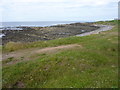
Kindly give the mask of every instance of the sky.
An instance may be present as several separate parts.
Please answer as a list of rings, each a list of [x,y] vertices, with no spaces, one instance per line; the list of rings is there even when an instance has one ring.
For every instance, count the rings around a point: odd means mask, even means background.
[[[120,0],[2,0],[0,4],[0,20],[4,22],[11,21],[96,21],[107,20],[111,20],[118,17],[118,1]]]

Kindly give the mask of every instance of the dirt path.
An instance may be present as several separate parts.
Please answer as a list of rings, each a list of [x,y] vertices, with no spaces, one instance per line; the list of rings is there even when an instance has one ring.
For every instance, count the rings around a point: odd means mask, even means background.
[[[75,36],[85,36],[93,34],[98,34],[103,31],[107,31],[112,29],[114,26],[108,25],[99,25],[95,24],[94,26],[99,26],[100,28],[94,31],[88,32],[81,34]]]
[[[17,60],[16,60],[15,64],[17,61],[18,63],[20,58],[22,58],[24,57],[24,60],[29,60],[30,58],[29,57],[37,54],[44,53],[50,53],[55,52],[59,50],[69,49],[70,48],[77,47],[81,47],[81,45],[75,44],[71,44],[69,45],[65,45],[54,47],[49,47],[41,49],[42,48],[34,48],[22,50],[17,51],[4,54],[2,54],[2,60],[7,60],[9,58],[13,57],[15,59],[19,59]],[[75,36],[85,36],[93,34],[97,34],[102,31],[105,31],[110,30],[114,27],[113,26],[107,25],[94,25],[97,26],[101,27],[101,28],[94,31],[88,32],[81,34]],[[11,61],[11,65],[12,64],[15,62],[13,61]]]
[[[48,52],[46,53],[51,52],[58,50],[69,49],[70,48],[77,47],[81,47],[81,45],[76,44],[72,44],[70,45],[65,45],[54,47],[42,48],[44,49],[36,48],[29,49],[21,50],[17,51],[5,54],[2,55],[2,60],[5,60],[11,57],[17,58],[24,57],[28,58],[29,57],[32,55],[42,53]]]

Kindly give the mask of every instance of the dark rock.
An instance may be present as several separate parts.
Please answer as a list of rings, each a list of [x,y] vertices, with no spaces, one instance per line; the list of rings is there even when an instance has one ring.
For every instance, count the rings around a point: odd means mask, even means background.
[[[88,32],[98,29],[99,27],[91,25],[93,24],[83,23],[72,23],[72,24],[56,25],[48,27],[16,27],[18,28],[22,28],[22,30],[2,30],[2,33],[6,35],[3,37],[2,38],[2,43],[3,45],[11,41],[14,42],[32,42],[36,41],[51,40],[53,39],[67,37],[72,36],[86,32]]]

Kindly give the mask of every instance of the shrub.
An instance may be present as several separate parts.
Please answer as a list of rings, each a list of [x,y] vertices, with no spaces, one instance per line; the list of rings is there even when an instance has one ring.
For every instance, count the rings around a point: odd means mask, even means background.
[[[10,52],[20,49],[24,47],[24,44],[19,42],[15,43],[17,42],[8,42],[4,47],[5,50]]]

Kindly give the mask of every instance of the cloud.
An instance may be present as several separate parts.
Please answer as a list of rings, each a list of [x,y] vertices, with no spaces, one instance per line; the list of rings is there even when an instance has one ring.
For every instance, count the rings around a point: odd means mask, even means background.
[[[85,5],[103,5],[108,4],[112,2],[117,2],[120,0],[2,0],[3,3],[51,3],[49,2],[54,3],[69,3],[70,2],[74,4],[75,3],[77,3]]]
[[[16,3],[20,2],[18,3],[22,2],[20,3],[24,2],[23,3],[27,2],[25,3],[33,2],[31,3],[36,2],[63,2],[67,0],[3,0],[2,2],[6,3],[10,2],[9,3],[11,2],[14,3],[12,2]]]
[[[9,7],[23,6],[26,5],[30,6],[30,4],[32,8],[33,4],[36,8],[38,4],[39,7],[49,7],[47,8],[52,7],[62,7],[60,8],[64,7],[63,8],[69,7],[67,8],[71,7],[75,8],[73,7],[83,7],[87,6],[94,7],[103,6],[107,5],[111,3],[116,3],[119,1],[117,0],[2,0],[2,4],[3,2],[2,7],[2,8]]]
[[[102,16],[107,15],[104,17],[110,17],[110,15],[114,17],[116,14],[117,8],[116,10],[118,0],[2,0],[2,4],[0,3],[1,4],[0,11],[3,11],[3,17],[6,21],[8,20],[12,21],[13,20],[32,20],[52,20],[61,19],[59,20],[70,18],[71,20],[77,18],[83,17],[88,18],[86,17],[90,16],[94,15],[95,18],[96,16],[102,18],[101,16]],[[108,14],[106,13],[109,13],[109,16],[107,16]],[[90,12],[94,12],[94,14],[92,13]],[[114,11],[116,12],[113,12]],[[102,12],[102,15],[101,14]]]
[[[100,1],[105,2],[116,2],[117,1],[118,2],[120,0],[1,0],[4,2],[67,2],[71,1],[76,2],[102,2]]]

